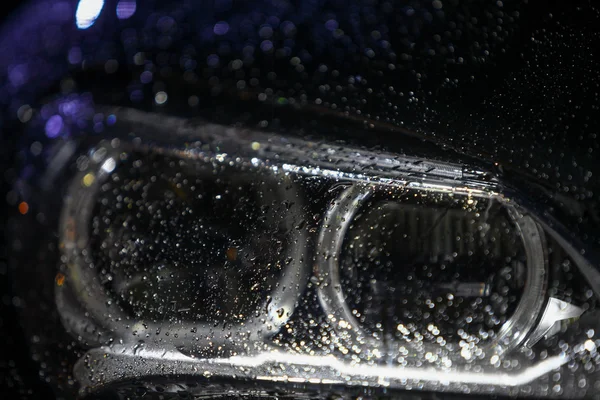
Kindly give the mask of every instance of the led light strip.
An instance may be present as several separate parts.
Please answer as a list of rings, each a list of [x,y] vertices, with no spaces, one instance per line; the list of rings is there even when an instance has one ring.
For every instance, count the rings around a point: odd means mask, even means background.
[[[355,364],[343,362],[333,356],[316,356],[269,351],[250,356],[234,356],[226,358],[205,359],[189,357],[177,351],[146,348],[142,347],[134,350],[130,347],[116,346],[113,348],[102,347],[89,351],[77,364],[74,371],[76,378],[83,383],[83,388],[110,384],[122,379],[156,375],[195,375],[207,377],[232,376],[277,382],[332,384],[347,384],[346,377],[352,378],[352,382],[367,382],[390,387],[401,387],[408,381],[416,381],[423,383],[447,385],[454,384],[472,384],[499,387],[516,387],[530,383],[567,363],[571,358],[564,353],[550,357],[515,373],[498,373],[496,369],[492,371],[476,372],[430,368],[398,367]]]

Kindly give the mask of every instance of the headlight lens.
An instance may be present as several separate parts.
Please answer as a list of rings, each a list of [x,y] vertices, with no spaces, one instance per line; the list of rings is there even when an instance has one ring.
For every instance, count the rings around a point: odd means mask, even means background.
[[[543,237],[534,221],[492,197],[474,197],[442,192],[392,188],[366,189],[355,185],[342,195],[327,215],[333,226],[325,226],[322,232],[320,246],[328,250],[327,256],[318,261],[317,275],[328,281],[318,293],[327,312],[342,316],[349,326],[342,336],[349,335],[347,347],[362,351],[355,343],[365,340],[381,354],[395,358],[399,345],[403,353],[408,346],[419,352],[430,353],[440,359],[460,355],[463,359],[494,357],[518,345],[536,324],[531,314],[537,314],[543,303],[546,277]],[[403,363],[407,357],[400,356]]]
[[[303,228],[302,201],[295,183],[289,178],[263,174],[260,180],[247,169],[226,164],[218,166],[206,162],[131,150],[126,152],[113,142],[93,148],[89,165],[74,178],[63,214],[62,242],[70,276],[81,277],[71,284],[75,293],[79,293],[80,306],[93,316],[98,324],[109,333],[128,337],[131,328],[142,339],[145,333],[159,338],[157,343],[217,348],[226,341],[231,349],[242,345],[239,341],[271,336],[287,321],[299,294],[305,286],[309,267],[305,256],[306,234]],[[177,331],[160,333],[166,323]],[[100,336],[92,340],[101,345],[106,338]],[[122,321],[132,321],[133,327]]]
[[[459,165],[299,140],[293,137],[246,132],[213,125],[187,125],[174,118],[161,123],[151,115],[124,109],[111,109],[118,121],[115,139],[94,144],[78,157],[65,195],[60,226],[61,263],[55,296],[63,326],[87,349],[73,370],[84,391],[105,390],[120,381],[155,376],[236,377],[260,382],[310,385],[362,385],[431,390],[536,395],[563,393],[549,383],[562,373],[587,384],[596,354],[595,325],[589,321],[595,313],[594,269],[550,223],[488,172]],[[176,126],[182,126],[174,142],[158,142],[153,134]],[[139,129],[134,141],[119,135],[119,128],[128,132],[133,125]],[[352,156],[360,152],[370,163],[354,165]],[[298,163],[310,153],[311,163]]]

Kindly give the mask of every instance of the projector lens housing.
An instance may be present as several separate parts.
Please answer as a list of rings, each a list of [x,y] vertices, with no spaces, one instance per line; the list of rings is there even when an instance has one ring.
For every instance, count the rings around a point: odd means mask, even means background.
[[[340,346],[351,348],[367,357],[374,351],[395,359],[408,347],[414,350],[437,353],[441,350],[469,359],[483,354],[492,357],[518,346],[537,322],[530,317],[543,307],[547,273],[543,233],[531,218],[518,213],[516,209],[493,198],[465,196],[431,190],[396,189],[383,186],[354,185],[342,193],[330,209],[319,238],[320,251],[325,255],[317,265],[316,274],[325,283],[319,286],[319,298],[326,312],[344,322],[338,336]]]

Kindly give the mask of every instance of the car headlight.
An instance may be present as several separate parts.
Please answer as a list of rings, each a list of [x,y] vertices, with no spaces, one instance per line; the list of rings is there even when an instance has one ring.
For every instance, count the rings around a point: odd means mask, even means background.
[[[559,374],[586,381],[595,352],[594,327],[585,316],[595,315],[595,271],[552,226],[491,172],[450,163],[309,141],[289,136],[253,132],[159,116],[122,108],[105,108],[106,113],[116,119],[112,138],[82,147],[66,185],[59,226],[60,265],[54,297],[63,326],[86,350],[73,369],[84,393],[107,389],[124,381],[160,376],[235,377],[252,381],[314,385],[361,385],[465,392],[532,395],[561,394],[547,384]],[[369,163],[353,163],[356,154]]]

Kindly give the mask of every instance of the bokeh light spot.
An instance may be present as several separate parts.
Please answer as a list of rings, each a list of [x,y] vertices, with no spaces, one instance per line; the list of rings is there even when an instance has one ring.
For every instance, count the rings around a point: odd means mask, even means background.
[[[218,22],[214,25],[213,32],[217,35],[225,35],[229,30],[229,24],[225,21],[221,21],[219,22]]]
[[[29,210],[29,206],[27,202],[24,201],[20,203],[19,204],[18,208],[20,213],[23,215],[27,214],[27,213]]]
[[[46,123],[45,128],[46,135],[50,138],[56,138],[60,133],[63,127],[63,120],[61,116],[57,115],[54,115],[50,117]]]
[[[95,178],[94,174],[90,173],[88,173],[83,177],[82,182],[84,186],[89,187],[94,183],[95,179]]]
[[[96,20],[100,14],[104,5],[104,0],[80,0],[77,7],[75,16],[76,24],[79,29],[87,29],[94,25]]]
[[[122,20],[130,18],[135,13],[137,6],[135,0],[122,0],[117,3],[116,11],[117,17]]]

